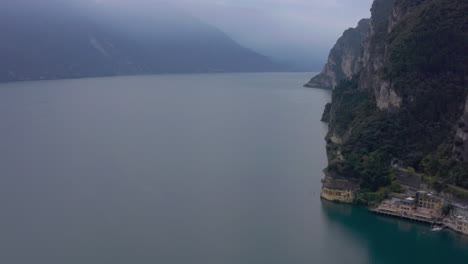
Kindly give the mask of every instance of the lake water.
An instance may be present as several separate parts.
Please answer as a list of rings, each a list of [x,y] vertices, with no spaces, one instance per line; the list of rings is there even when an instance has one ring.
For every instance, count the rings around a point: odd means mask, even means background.
[[[322,171],[326,165],[325,144],[326,125],[319,121],[325,104],[330,100],[330,93],[324,90],[301,88],[311,75],[306,73],[270,73],[266,74],[233,74],[142,76],[0,84],[0,264],[126,264],[130,263],[143,264],[319,264],[468,263],[468,238],[449,231],[429,233],[429,226],[370,214],[363,208],[324,202],[319,199]]]

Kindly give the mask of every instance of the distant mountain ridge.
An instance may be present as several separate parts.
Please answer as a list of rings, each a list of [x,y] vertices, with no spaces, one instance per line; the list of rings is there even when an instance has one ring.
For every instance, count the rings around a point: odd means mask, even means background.
[[[140,16],[136,10],[130,10],[128,17],[114,9],[110,11],[90,0],[80,7],[74,2],[55,0],[32,1],[24,0],[5,0],[0,3],[0,31],[3,37],[0,46],[0,82],[31,80],[72,78],[140,74],[177,73],[281,71],[282,67],[272,62],[266,57],[241,46],[221,31],[176,10],[149,10]]]

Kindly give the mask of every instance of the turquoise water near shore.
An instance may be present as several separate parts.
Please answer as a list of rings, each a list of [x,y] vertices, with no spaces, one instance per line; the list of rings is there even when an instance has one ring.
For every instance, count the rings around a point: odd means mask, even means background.
[[[465,261],[468,255],[468,237],[460,235],[450,230],[445,230],[442,232],[432,232],[429,225],[385,216],[376,215],[367,210],[367,208],[340,204],[323,201],[322,206],[322,213],[325,215],[330,228],[336,235],[341,234],[343,239],[367,252],[361,262],[351,262],[354,263],[379,263],[383,264],[398,263],[461,263]],[[350,252],[349,258],[353,258],[355,252]]]
[[[0,263],[17,264],[41,263],[56,264],[124,264],[128,263],[201,264],[317,264],[465,263],[468,258],[468,238],[447,230],[435,233],[429,231],[429,226],[403,220],[374,215],[364,208],[321,201],[319,196],[326,159],[324,138],[328,128],[320,119],[324,106],[330,99],[330,91],[301,87],[311,77],[311,73],[264,73],[260,74],[218,74],[139,76],[0,84],[0,203],[2,210],[0,221]]]

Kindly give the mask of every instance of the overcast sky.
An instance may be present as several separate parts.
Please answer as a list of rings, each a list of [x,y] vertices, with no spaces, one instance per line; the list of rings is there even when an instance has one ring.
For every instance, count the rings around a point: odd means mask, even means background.
[[[273,58],[293,63],[297,65],[306,65],[307,69],[314,70],[321,69],[326,60],[329,50],[344,31],[350,27],[355,27],[360,19],[370,17],[370,10],[373,0],[168,0],[96,0],[94,1],[111,3],[126,2],[126,4],[156,7],[164,2],[174,5],[211,25],[216,26],[242,45]]]
[[[373,0],[170,0],[175,4],[207,22],[218,27],[241,44],[271,57],[292,61],[298,64],[306,64],[310,67],[323,64],[329,50],[343,31],[350,27],[355,27],[360,19],[370,17],[370,8]]]

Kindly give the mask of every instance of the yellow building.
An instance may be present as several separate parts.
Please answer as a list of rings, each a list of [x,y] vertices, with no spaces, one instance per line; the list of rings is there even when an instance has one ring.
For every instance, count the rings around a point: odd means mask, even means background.
[[[417,202],[416,203],[418,207],[426,208],[429,209],[440,210],[442,206],[442,202],[441,201],[438,197],[432,195],[432,194],[422,191],[420,191],[416,193],[416,198]]]
[[[455,219],[455,226],[456,230],[465,234],[468,234],[468,219],[464,218],[460,216]]]
[[[337,201],[347,203],[353,202],[355,195],[356,190],[359,189],[357,185],[346,180],[340,180],[326,179],[323,184],[321,193],[321,197],[327,200],[332,201]]]

